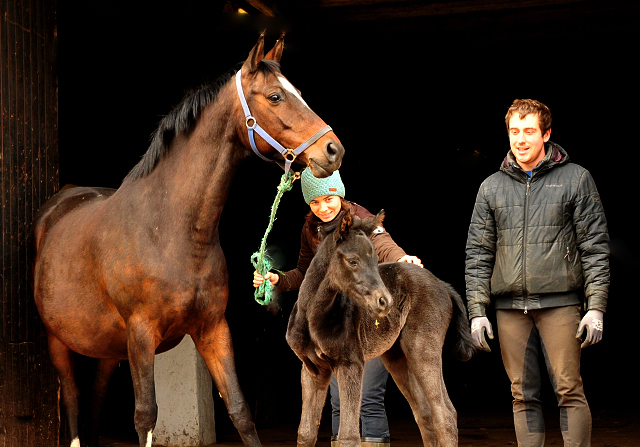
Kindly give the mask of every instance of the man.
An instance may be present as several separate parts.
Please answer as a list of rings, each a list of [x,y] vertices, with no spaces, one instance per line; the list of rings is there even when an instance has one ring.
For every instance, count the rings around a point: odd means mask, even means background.
[[[490,350],[484,334],[493,339],[492,327],[485,313],[493,298],[503,362],[511,383],[515,429],[519,447],[544,446],[545,430],[540,400],[540,366],[544,361],[556,394],[560,411],[560,424],[565,446],[590,446],[591,415],[584,393],[580,370],[580,349],[601,341],[609,286],[609,239],[603,208],[594,181],[587,170],[570,162],[566,150],[549,140],[551,132],[551,113],[543,103],[527,100],[515,100],[505,116],[511,148],[497,173],[490,176],[480,186],[471,220],[466,249],[466,290],[472,335],[479,349]],[[587,314],[581,318],[581,301]]]

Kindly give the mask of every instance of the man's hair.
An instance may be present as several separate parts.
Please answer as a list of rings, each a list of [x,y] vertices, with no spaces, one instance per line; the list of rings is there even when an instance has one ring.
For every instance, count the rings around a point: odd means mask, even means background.
[[[505,117],[507,129],[509,128],[509,121],[514,113],[518,113],[523,120],[528,114],[534,114],[538,116],[539,124],[543,136],[551,127],[552,118],[550,109],[544,104],[538,101],[530,99],[516,99],[509,108]]]

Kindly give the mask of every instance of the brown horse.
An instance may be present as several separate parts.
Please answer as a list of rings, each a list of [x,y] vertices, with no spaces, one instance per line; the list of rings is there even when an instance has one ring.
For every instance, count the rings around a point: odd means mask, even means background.
[[[341,447],[360,446],[359,418],[364,364],[366,360],[379,356],[410,405],[421,432],[424,446],[457,447],[457,418],[455,409],[448,396],[442,374],[442,349],[451,321],[455,319],[456,351],[461,360],[469,360],[474,352],[464,303],[452,287],[438,279],[427,270],[409,263],[377,263],[377,257],[369,236],[382,222],[385,214],[382,210],[377,216],[362,221],[346,215],[331,234],[325,236],[306,274],[290,317],[286,337],[288,343],[302,362],[302,414],[298,434],[298,446],[315,446],[318,428],[332,372],[336,375],[340,396],[340,425],[338,438]]]
[[[95,391],[98,402],[104,397],[110,376],[121,359],[129,359],[135,395],[134,422],[141,446],[150,446],[157,415],[154,379],[154,354],[175,346],[185,334],[190,335],[208,368],[245,446],[261,445],[236,376],[231,338],[225,315],[228,293],[228,273],[218,231],[219,220],[237,167],[254,146],[261,157],[292,161],[309,166],[318,177],[327,176],[340,166],[344,150],[336,136],[304,102],[297,91],[281,74],[278,63],[284,46],[281,38],[265,57],[263,33],[239,71],[232,70],[218,82],[187,95],[171,113],[162,119],[143,158],[131,171],[117,190],[83,187],[64,189],[45,203],[34,224],[35,259],[34,264],[34,291],[36,304],[47,331],[51,358],[60,378],[62,398],[68,417],[72,446],[78,446],[78,391],[73,372],[73,352],[99,359]],[[283,157],[273,150],[279,143],[282,147],[307,149],[303,152],[288,151]],[[91,442],[98,445],[95,426]]]

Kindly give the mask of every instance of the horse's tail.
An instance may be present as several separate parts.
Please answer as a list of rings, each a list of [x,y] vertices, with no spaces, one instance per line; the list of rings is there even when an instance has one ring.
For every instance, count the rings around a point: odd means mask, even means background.
[[[470,360],[477,350],[473,343],[466,307],[462,299],[455,289],[448,283],[442,282],[446,289],[452,301],[454,307],[453,312],[452,321],[453,325],[450,325],[450,331],[454,333],[454,324],[455,330],[456,342],[453,350],[456,356],[459,360],[466,361]]]

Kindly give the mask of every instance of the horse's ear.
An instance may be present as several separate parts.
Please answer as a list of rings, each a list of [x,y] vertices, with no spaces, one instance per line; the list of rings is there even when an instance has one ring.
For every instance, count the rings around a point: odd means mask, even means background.
[[[384,220],[385,214],[384,210],[381,210],[376,216],[372,216],[367,218],[363,220],[362,229],[367,236],[371,236],[371,234],[384,231],[382,224],[383,220]]]
[[[263,31],[259,38],[257,42],[254,46],[249,54],[242,67],[242,71],[245,73],[253,73],[257,70],[259,63],[263,60],[264,56],[264,42],[265,32]]]
[[[353,211],[348,211],[343,217],[339,227],[334,231],[336,242],[340,242],[346,239],[351,227],[353,224],[355,215]]]
[[[382,226],[382,223],[385,217],[385,213],[384,209],[382,209],[377,213],[376,218],[376,222],[378,227]]]
[[[284,39],[285,33],[282,33],[272,49],[268,52],[264,59],[271,60],[276,62],[280,62],[282,55],[284,47]]]

